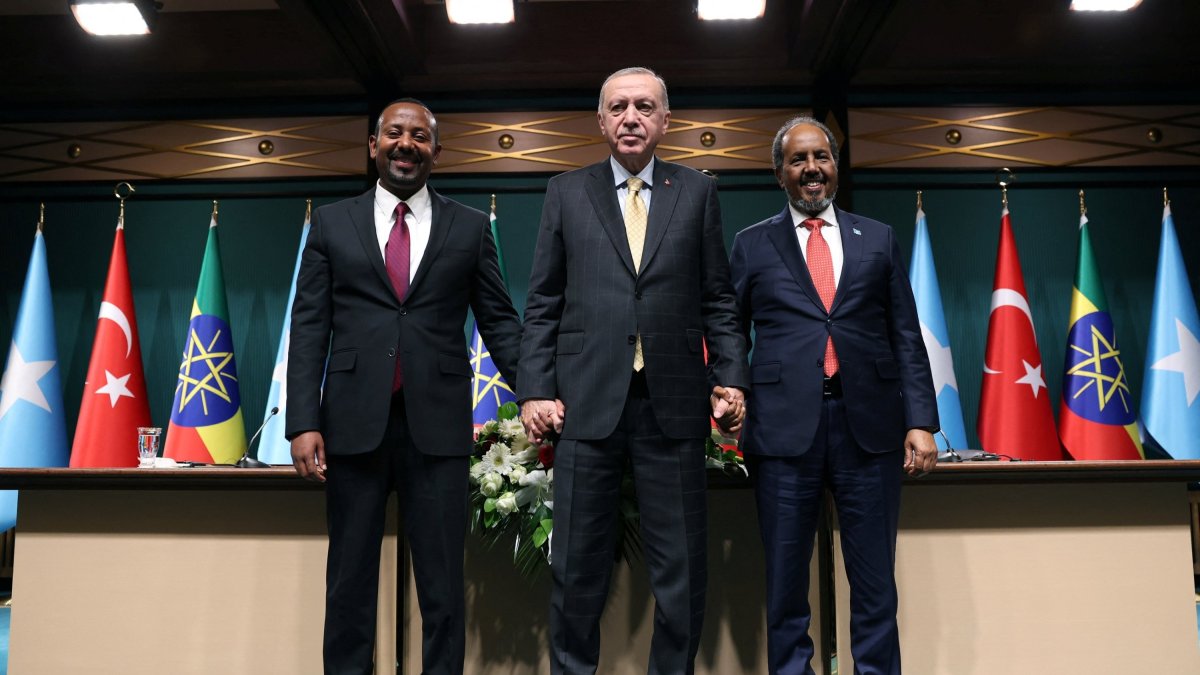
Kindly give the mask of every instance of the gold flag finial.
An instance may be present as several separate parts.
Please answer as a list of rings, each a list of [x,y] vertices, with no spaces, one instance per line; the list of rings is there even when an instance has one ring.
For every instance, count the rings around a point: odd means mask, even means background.
[[[217,221],[219,211],[219,207],[218,200],[214,199],[212,203],[213,207],[211,216],[213,221]]]
[[[119,211],[117,229],[124,229],[125,204],[125,200],[133,194],[136,190],[134,186],[128,182],[120,182],[114,188],[113,194],[119,201]],[[126,191],[122,194],[122,188]]]
[[[43,232],[45,221],[44,215],[45,209],[44,202],[39,202],[39,215],[37,225],[37,232]]]
[[[494,217],[496,209],[496,196],[493,192],[490,196],[490,205],[491,213]]]
[[[312,206],[312,199],[306,199],[306,207],[305,222],[311,222]]]
[[[1000,186],[1002,190],[1002,204],[1004,208],[1008,208],[1007,186],[1017,181],[1017,175],[1010,169],[1006,167],[1002,167],[995,172],[995,177],[996,181]]]
[[[921,189],[916,191],[917,209],[919,211],[923,211],[923,206],[922,193]]]
[[[1167,187],[1163,186],[1163,200],[1164,208],[1168,207],[1170,203]]]
[[[1079,193],[1080,216],[1086,216],[1087,211],[1085,201],[1085,194],[1083,189],[1080,189],[1078,195]]]

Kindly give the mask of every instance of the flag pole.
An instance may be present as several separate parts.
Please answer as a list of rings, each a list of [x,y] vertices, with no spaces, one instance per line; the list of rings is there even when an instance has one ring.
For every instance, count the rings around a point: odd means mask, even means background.
[[[1087,211],[1085,201],[1085,194],[1083,189],[1079,189],[1079,195],[1080,213],[1081,217],[1086,216]]]
[[[217,221],[218,215],[218,200],[213,199],[213,207],[211,217],[214,222]]]
[[[45,224],[44,213],[45,209],[44,202],[39,202],[39,215],[36,230],[39,234],[44,232],[44,222]]]
[[[1163,190],[1163,199],[1164,209],[1170,205],[1170,201],[1168,195],[1168,189],[1164,185]]]
[[[921,189],[916,191],[917,209],[919,211],[923,211],[923,206],[922,193]]]
[[[305,222],[311,222],[312,204],[312,199],[308,198],[306,201],[306,205]]]

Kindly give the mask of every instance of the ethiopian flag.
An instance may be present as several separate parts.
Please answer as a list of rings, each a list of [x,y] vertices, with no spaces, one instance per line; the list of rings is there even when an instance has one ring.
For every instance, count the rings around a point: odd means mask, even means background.
[[[1072,297],[1059,422],[1060,439],[1071,457],[1077,460],[1112,460],[1144,458],[1136,422],[1135,400],[1130,389],[1090,240],[1086,215],[1080,221],[1078,261]]]
[[[186,337],[163,455],[178,460],[206,463],[233,464],[246,453],[247,445],[240,400],[239,387],[217,236],[215,215],[210,224],[206,247]]]

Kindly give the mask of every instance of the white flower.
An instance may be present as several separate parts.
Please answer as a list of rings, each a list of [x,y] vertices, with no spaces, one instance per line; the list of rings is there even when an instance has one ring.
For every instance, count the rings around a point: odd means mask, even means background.
[[[481,463],[487,465],[486,474],[497,473],[503,475],[507,475],[511,470],[514,464],[512,454],[509,446],[502,443],[494,443],[488,451],[483,456]]]
[[[487,474],[488,465],[481,461],[473,464],[470,468],[470,478],[473,483],[478,484],[483,476]]]
[[[515,464],[512,468],[508,475],[509,482],[520,483],[523,478],[527,475],[527,469],[520,464]]]
[[[551,476],[546,470],[538,469],[529,472],[517,481],[522,486],[532,486],[541,489],[549,490],[551,486]]]
[[[530,449],[533,449],[533,458],[536,458],[536,448],[533,448],[523,431],[520,435],[513,437],[510,443],[511,449],[516,456],[524,458],[519,460],[523,463],[529,461],[527,456]]]
[[[504,483],[504,479],[499,473],[488,473],[481,478],[480,483],[480,492],[486,497],[494,497],[499,493]]]
[[[507,439],[525,438],[524,426],[518,418],[503,420],[499,422],[499,429],[501,436]]]
[[[476,438],[483,438],[498,431],[498,422],[495,420],[488,420],[477,430]]]
[[[497,499],[495,504],[497,512],[502,516],[506,516],[512,513],[518,508],[516,496],[513,492],[506,492]]]

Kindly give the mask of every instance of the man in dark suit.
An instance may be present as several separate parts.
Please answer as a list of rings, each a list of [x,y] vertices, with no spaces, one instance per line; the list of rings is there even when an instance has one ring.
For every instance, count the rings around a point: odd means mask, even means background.
[[[302,258],[293,310],[288,371],[287,435],[291,439],[294,464],[301,477],[326,483],[329,542],[324,650],[326,674],[372,673],[380,550],[388,494],[397,490],[410,547],[423,628],[424,673],[462,673],[465,643],[463,557],[467,513],[469,457],[472,450],[471,377],[464,327],[469,306],[501,374],[514,382],[521,327],[504,284],[486,215],[439,195],[425,184],[440,152],[436,119],[420,101],[402,100],[389,105],[380,116],[368,146],[379,172],[378,186],[359,196],[317,209]]]
[[[851,592],[851,638],[856,673],[900,674],[894,556],[903,470],[915,476],[930,470],[936,461],[937,408],[928,359],[921,336],[914,300],[893,230],[885,224],[841,210],[833,205],[838,183],[836,142],[828,128],[811,118],[800,117],[787,122],[776,135],[772,152],[777,180],[788,196],[788,206],[779,214],[737,234],[730,260],[746,333],[756,329],[751,370],[753,394],[742,443],[755,488],[761,533],[766,553],[769,670],[773,674],[812,673],[813,642],[809,636],[808,571],[823,494],[827,488],[835,499]]]
[[[630,463],[639,503],[643,549],[656,605],[649,673],[692,673],[703,617],[706,581],[706,482],[703,438],[710,433],[710,413],[729,429],[740,428],[743,392],[748,385],[745,352],[730,280],[715,186],[711,179],[691,169],[655,159],[653,150],[664,136],[670,116],[665,83],[649,69],[630,68],[613,73],[602,86],[597,120],[613,154],[603,162],[554,177],[548,185],[529,287],[518,387],[523,420],[534,438],[560,429],[555,461],[550,630],[552,673],[594,673],[599,655],[599,619],[605,603],[613,560],[613,538],[622,474]]]

